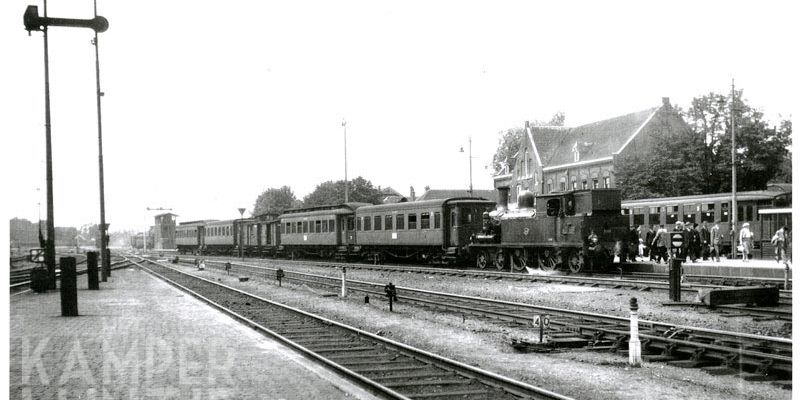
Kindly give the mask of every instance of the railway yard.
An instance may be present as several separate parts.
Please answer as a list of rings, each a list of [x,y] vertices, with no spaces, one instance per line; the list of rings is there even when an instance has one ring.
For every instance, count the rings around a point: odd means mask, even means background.
[[[781,291],[778,306],[730,305],[710,309],[695,302],[696,290],[745,285],[775,285],[774,279],[687,275],[683,285],[684,303],[669,305],[663,274],[654,273],[594,274],[537,273],[532,274],[408,265],[380,265],[323,261],[217,257],[204,257],[204,270],[199,270],[192,257],[119,255],[115,256],[113,281],[143,272],[165,280],[284,345],[352,385],[357,397],[470,399],[475,398],[559,398],[658,399],[709,398],[765,399],[792,398],[791,291]],[[628,365],[629,298],[637,298],[643,363],[639,369]],[[36,295],[16,289],[12,299],[12,331],[20,328],[13,315],[14,304]],[[397,289],[391,312],[384,286],[391,282]],[[254,398],[245,385],[235,391],[234,398]],[[342,270],[346,270],[346,297],[342,297]],[[195,332],[192,339],[207,340],[202,332]],[[547,328],[534,326],[537,319],[543,322],[547,318]],[[283,271],[281,282],[276,279],[277,270]],[[329,392],[321,397],[337,397]]]

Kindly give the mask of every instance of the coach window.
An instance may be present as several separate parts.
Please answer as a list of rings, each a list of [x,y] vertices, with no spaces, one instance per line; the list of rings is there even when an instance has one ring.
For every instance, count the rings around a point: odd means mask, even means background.
[[[661,207],[650,207],[649,209],[648,224],[651,225],[659,225],[660,221]]]
[[[357,227],[356,231],[362,231],[362,217],[357,217],[356,219]]]
[[[634,208],[633,211],[633,224],[636,225],[643,225],[644,223],[644,208]]]
[[[667,206],[666,209],[667,213],[666,218],[666,224],[675,224],[678,220],[678,206]]]
[[[434,215],[434,229],[438,229],[441,228],[441,213],[439,212],[435,212]]]
[[[721,204],[720,215],[720,221],[723,222],[728,222],[729,220],[729,213],[730,203],[723,203]]]
[[[417,227],[416,223],[417,221],[417,215],[415,214],[408,214],[408,228],[409,230],[416,229]]]
[[[398,214],[396,218],[396,230],[401,230],[405,229],[405,218],[404,214]]]
[[[332,219],[328,221],[329,231],[330,232],[335,232],[335,221]]]
[[[683,210],[683,221],[688,223],[692,223],[696,222],[696,214],[698,210],[699,206],[694,204],[689,204],[691,205],[684,205]]]
[[[320,221],[321,227],[321,232],[323,233],[327,233],[328,231],[328,221],[326,220],[322,220]]]
[[[426,212],[421,213],[420,222],[420,228],[423,229],[430,229],[430,213]]]
[[[715,222],[715,204],[713,203],[701,204],[701,222]]]
[[[297,221],[295,225],[296,233],[302,233],[302,223],[301,221]]]
[[[367,216],[365,217],[364,218],[363,224],[364,228],[364,231],[370,231],[371,229],[371,217]]]
[[[393,219],[392,215],[386,215],[385,218],[385,229],[388,230],[392,230],[393,228],[393,223],[392,225]]]
[[[376,230],[377,231],[382,229],[381,226],[381,220],[382,220],[381,216],[374,216],[374,230]]]
[[[320,233],[321,231],[322,233],[322,221],[318,220],[316,220],[315,223],[315,227],[314,232]]]

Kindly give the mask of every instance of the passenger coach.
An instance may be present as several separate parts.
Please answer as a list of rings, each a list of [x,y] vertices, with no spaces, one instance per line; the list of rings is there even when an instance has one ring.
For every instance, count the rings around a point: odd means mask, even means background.
[[[623,201],[622,206],[622,214],[627,216],[629,225],[642,225],[641,236],[643,240],[649,225],[664,225],[667,230],[672,230],[678,220],[687,223],[705,224],[709,230],[715,222],[719,221],[720,231],[724,233],[722,245],[724,253],[729,253],[731,248],[730,232],[731,228],[731,193],[713,194]],[[770,184],[766,190],[737,192],[737,233],[744,222],[749,222],[756,246],[770,239],[774,231],[764,230],[761,222],[765,210],[791,206],[791,184]]]
[[[355,213],[359,249],[362,254],[371,260],[394,259],[408,259],[424,262],[455,262],[467,255],[465,250],[473,233],[480,231],[482,224],[481,217],[483,213],[494,209],[496,203],[480,198],[465,197],[367,206],[358,208]]]
[[[358,252],[354,218],[355,210],[369,204],[352,202],[338,205],[323,206],[289,210],[279,217],[280,229],[280,251],[293,258],[301,255],[328,258],[335,256],[344,257]]]

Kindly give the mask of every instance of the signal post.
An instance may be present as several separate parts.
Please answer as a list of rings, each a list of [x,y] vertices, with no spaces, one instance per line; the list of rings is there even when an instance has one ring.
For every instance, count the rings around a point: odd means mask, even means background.
[[[686,249],[687,233],[683,228],[683,224],[679,222],[676,226],[675,230],[669,233],[670,237],[669,244],[669,255],[670,259],[669,268],[669,292],[670,300],[676,302],[681,302],[681,292],[682,262],[686,260]]]

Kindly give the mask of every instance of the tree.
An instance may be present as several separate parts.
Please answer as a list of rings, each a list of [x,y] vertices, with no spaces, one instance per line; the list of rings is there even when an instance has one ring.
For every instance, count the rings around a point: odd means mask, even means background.
[[[257,197],[253,207],[252,215],[258,215],[266,213],[275,213],[279,214],[287,209],[300,206],[299,200],[297,199],[289,186],[284,186],[280,188],[269,188]]]
[[[318,185],[313,192],[304,197],[303,202],[305,206],[314,206],[340,204],[344,202],[344,180],[337,181],[327,181]],[[361,202],[373,204],[380,204],[383,196],[379,189],[374,187],[370,181],[360,176],[348,182],[349,194],[348,202]]]
[[[498,147],[494,155],[492,163],[495,173],[499,173],[509,161],[519,150],[523,143],[525,132],[525,128],[512,128],[505,131],[499,131],[500,137],[498,141]],[[551,119],[547,122],[539,120],[532,121],[531,126],[564,126],[565,118],[565,114],[559,111],[553,115]]]
[[[691,130],[655,136],[652,148],[659,150],[641,154],[627,154],[614,161],[617,183],[623,198],[628,199],[731,192],[731,139],[730,98],[713,92],[693,99],[691,107],[684,112],[678,108]],[[737,92],[734,101],[736,139],[737,191],[764,190],[768,182],[775,180],[785,180],[791,177],[790,147],[792,126],[790,120],[781,121],[780,127],[769,127],[762,113],[742,100],[741,92]]]

